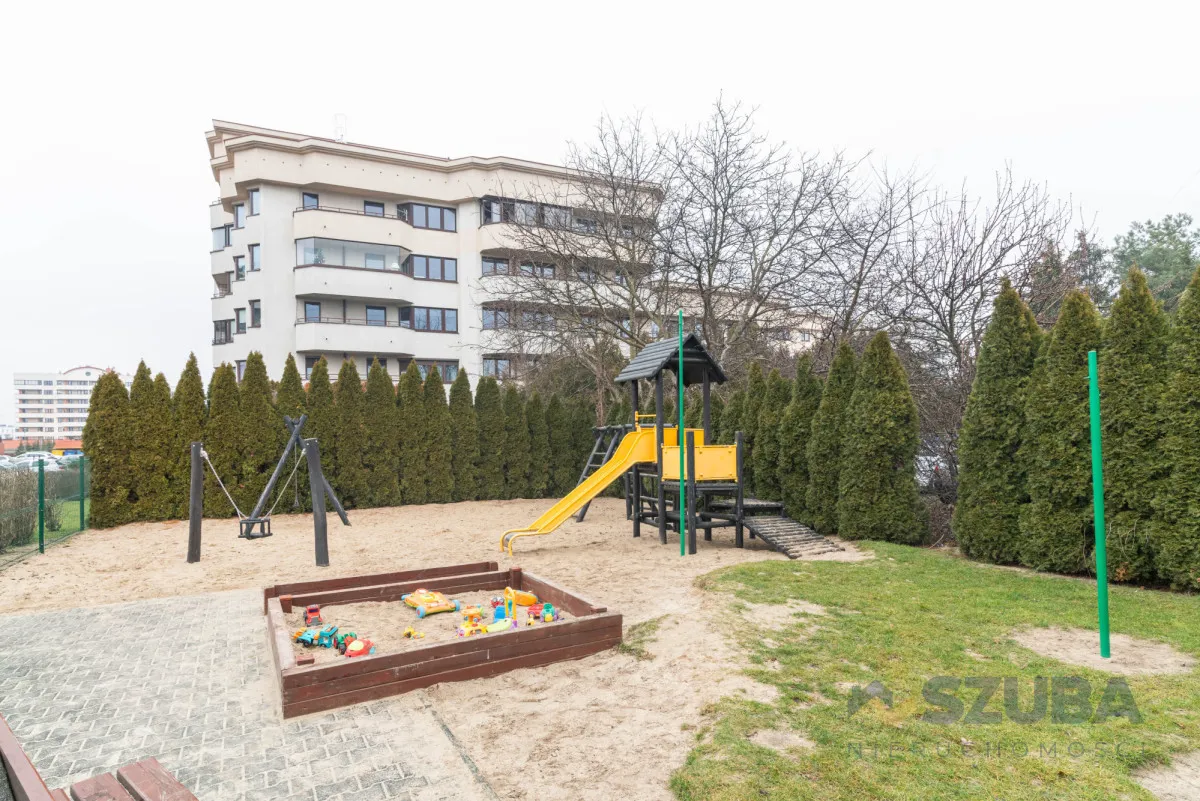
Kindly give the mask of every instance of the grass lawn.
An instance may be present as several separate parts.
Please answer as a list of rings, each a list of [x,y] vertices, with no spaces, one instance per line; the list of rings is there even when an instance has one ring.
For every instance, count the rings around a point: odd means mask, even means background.
[[[1077,723],[1053,723],[1050,710],[1040,722],[1021,724],[1007,717],[1002,683],[984,709],[999,714],[1000,722],[925,722],[925,711],[943,711],[923,699],[922,688],[930,677],[1014,677],[1021,711],[1033,708],[1035,677],[1083,677],[1092,685],[1091,708],[1096,709],[1112,675],[1045,659],[1007,639],[1015,628],[1049,626],[1097,629],[1094,583],[986,567],[925,550],[868,542],[878,558],[860,563],[776,561],[738,565],[699,579],[709,591],[732,593],[733,603],[782,604],[794,598],[824,606],[827,615],[780,612],[783,629],[765,632],[738,614],[736,635],[752,655],[754,677],[780,690],[774,704],[727,698],[717,706],[671,786],[681,799],[1023,799],[1153,799],[1130,778],[1135,767],[1167,761],[1171,753],[1200,748],[1200,671],[1180,675],[1124,677],[1143,721],[1136,724],[1123,716]],[[1200,656],[1200,597],[1112,587],[1112,632],[1168,642],[1183,652]],[[815,743],[812,748],[780,752],[751,742],[754,732],[769,729],[793,730]],[[891,709],[874,699],[850,716],[851,689],[877,680],[894,694]],[[963,686],[953,693],[970,710],[981,690]]]

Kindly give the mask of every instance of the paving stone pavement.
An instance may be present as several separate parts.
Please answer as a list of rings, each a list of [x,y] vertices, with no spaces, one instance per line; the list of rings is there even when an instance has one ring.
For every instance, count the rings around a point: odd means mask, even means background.
[[[261,592],[249,590],[42,613],[0,615],[0,710],[51,789],[154,755],[203,801],[257,801],[261,799],[460,801],[496,798],[458,749],[421,692],[283,722],[279,709],[278,688],[272,676]]]

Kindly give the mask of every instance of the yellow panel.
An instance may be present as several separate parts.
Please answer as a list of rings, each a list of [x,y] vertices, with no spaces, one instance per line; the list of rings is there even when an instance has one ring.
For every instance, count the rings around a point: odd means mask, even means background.
[[[695,451],[696,481],[732,481],[737,479],[736,456],[736,446],[696,446]],[[680,451],[679,447],[663,447],[663,466],[664,480],[678,481],[680,477],[679,463]]]

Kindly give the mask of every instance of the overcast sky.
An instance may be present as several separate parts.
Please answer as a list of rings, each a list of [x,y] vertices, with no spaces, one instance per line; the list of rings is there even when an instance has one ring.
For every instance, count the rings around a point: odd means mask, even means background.
[[[1197,3],[1011,2],[659,3],[591,3],[276,3],[270,12],[256,3],[19,3],[5,14],[0,176],[0,232],[10,258],[3,268],[0,364],[0,422],[14,422],[13,371],[65,369],[83,362],[132,372],[141,357],[175,383],[190,350],[196,352],[206,377],[212,364],[207,205],[217,197],[203,137],[214,118],[332,137],[335,113],[348,116],[348,140],[443,156],[503,155],[560,162],[566,141],[587,139],[599,114],[642,111],[663,128],[701,119],[719,93],[757,107],[758,124],[773,136],[804,150],[866,152],[895,165],[918,164],[941,183],[985,192],[1004,163],[1078,205],[1106,241],[1133,221],[1181,211],[1200,217],[1200,71],[1195,34],[1200,17]]]

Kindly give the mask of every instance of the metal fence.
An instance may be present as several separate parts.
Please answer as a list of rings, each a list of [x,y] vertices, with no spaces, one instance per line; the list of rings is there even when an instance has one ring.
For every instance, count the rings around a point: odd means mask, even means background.
[[[0,469],[0,570],[37,553],[44,553],[45,549],[87,528],[90,505],[90,466],[85,458],[50,462],[39,461],[30,465]]]

